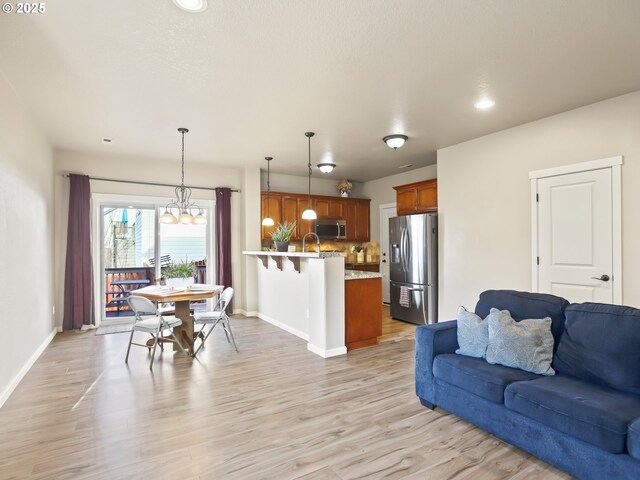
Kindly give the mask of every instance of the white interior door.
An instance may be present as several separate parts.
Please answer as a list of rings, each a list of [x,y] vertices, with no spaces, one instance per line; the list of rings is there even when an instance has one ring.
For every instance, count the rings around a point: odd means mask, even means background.
[[[380,246],[381,256],[380,271],[382,275],[382,293],[383,303],[390,303],[390,287],[389,264],[389,219],[393,217],[397,216],[396,207],[396,203],[391,204],[385,204],[380,206]]]
[[[613,284],[619,280],[613,276],[613,217],[612,173],[611,168],[600,169],[537,179],[538,207],[538,291],[561,296],[574,303],[588,302],[614,303]]]

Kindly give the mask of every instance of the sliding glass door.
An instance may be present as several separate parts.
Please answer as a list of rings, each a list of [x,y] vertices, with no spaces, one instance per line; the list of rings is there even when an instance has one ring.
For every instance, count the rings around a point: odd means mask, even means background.
[[[101,324],[128,322],[133,315],[126,301],[131,292],[142,287],[158,283],[167,267],[179,263],[187,263],[192,265],[195,283],[213,283],[212,272],[212,230],[213,224],[211,220],[212,202],[202,205],[209,224],[203,225],[160,224],[159,219],[164,210],[164,199],[151,200],[145,197],[127,197],[125,202],[117,196],[95,195],[99,200],[94,202],[99,231],[97,236],[98,246],[94,250],[100,256],[99,280],[96,286]]]

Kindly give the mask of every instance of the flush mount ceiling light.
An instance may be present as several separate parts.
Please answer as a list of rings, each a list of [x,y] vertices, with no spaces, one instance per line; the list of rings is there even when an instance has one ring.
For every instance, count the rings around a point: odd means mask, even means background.
[[[181,185],[175,188],[175,192],[176,198],[171,201],[165,208],[165,212],[160,216],[160,222],[166,224],[207,224],[207,220],[204,214],[203,209],[190,200],[192,192],[190,188],[185,186],[184,181],[184,135],[190,131],[186,128],[179,128],[178,130],[182,136],[182,176]],[[177,218],[172,212],[173,208],[177,210],[179,215]],[[193,217],[192,210],[197,210],[197,214]]]
[[[397,134],[392,135],[384,136],[383,140],[389,147],[393,149],[397,149],[403,146],[408,139],[407,135]]]
[[[185,11],[192,13],[199,13],[205,11],[207,8],[207,0],[173,0],[173,3],[179,8]]]
[[[332,172],[336,165],[332,163],[321,163],[316,166],[320,169],[321,173],[328,173]]]
[[[309,220],[313,220],[317,218],[316,212],[311,208],[310,195],[310,189],[312,170],[310,161],[311,157],[311,138],[316,134],[313,132],[305,132],[305,135],[308,139],[308,208],[302,214],[302,219]]]
[[[485,110],[489,109],[495,105],[495,101],[487,97],[485,97],[476,102],[474,105],[475,108],[481,110]]]
[[[270,161],[274,158],[270,157],[265,157],[266,162],[267,161],[268,165],[267,188],[267,215],[262,221],[262,226],[274,226],[274,220],[270,216]]]

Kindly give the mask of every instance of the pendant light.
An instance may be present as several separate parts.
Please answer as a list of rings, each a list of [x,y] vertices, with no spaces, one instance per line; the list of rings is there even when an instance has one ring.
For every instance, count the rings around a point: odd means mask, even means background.
[[[182,155],[181,160],[182,170],[181,185],[175,188],[175,193],[176,197],[165,207],[165,211],[160,218],[160,222],[166,224],[197,224],[202,225],[207,224],[207,220],[204,214],[204,210],[193,202],[191,201],[192,189],[184,185],[184,135],[190,131],[186,128],[179,128],[178,130],[182,136]],[[179,213],[178,219],[171,211],[173,209],[177,209]],[[194,217],[191,212],[197,208],[198,212]]]
[[[267,161],[268,165],[267,188],[267,215],[262,221],[262,226],[274,226],[274,220],[270,216],[270,161],[274,158],[270,157],[265,157],[266,162]]]
[[[311,152],[310,148],[311,142],[311,138],[316,134],[313,132],[306,132],[305,135],[308,139],[308,208],[302,214],[302,219],[309,220],[313,220],[317,218],[316,212],[311,208],[310,191],[311,177],[312,173],[311,162]]]

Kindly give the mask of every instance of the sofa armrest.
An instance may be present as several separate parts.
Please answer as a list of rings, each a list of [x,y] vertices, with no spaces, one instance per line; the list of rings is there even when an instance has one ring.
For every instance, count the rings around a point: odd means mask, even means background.
[[[438,354],[453,353],[458,348],[457,333],[457,322],[455,320],[445,322],[421,326],[417,327],[415,332],[416,352],[415,372],[416,394],[425,402],[435,405],[433,366],[434,359]]]

